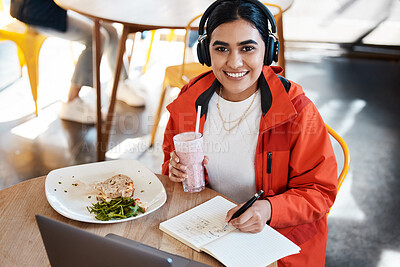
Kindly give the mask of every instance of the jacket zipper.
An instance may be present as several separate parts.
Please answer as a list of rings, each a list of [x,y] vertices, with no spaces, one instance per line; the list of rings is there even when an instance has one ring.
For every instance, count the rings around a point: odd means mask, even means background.
[[[268,152],[267,155],[267,173],[270,174],[271,174],[271,170],[272,158],[272,152]]]
[[[271,172],[272,166],[272,152],[268,152],[267,155],[267,166],[268,184],[268,188],[267,195],[274,195],[274,191],[272,189],[272,176]]]

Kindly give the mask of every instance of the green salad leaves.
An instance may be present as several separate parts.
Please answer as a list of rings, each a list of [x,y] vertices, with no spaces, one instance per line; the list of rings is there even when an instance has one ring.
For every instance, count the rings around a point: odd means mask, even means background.
[[[115,199],[108,201],[103,200],[94,204],[93,202],[91,206],[87,206],[88,212],[96,214],[95,218],[99,220],[106,221],[113,219],[123,219],[137,216],[137,212],[145,213],[144,211],[136,202],[133,198],[125,197],[120,197],[122,198]]]

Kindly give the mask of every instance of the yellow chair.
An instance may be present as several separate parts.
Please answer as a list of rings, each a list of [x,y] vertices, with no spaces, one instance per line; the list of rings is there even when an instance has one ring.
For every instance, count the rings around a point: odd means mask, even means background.
[[[39,53],[43,43],[47,37],[38,33],[33,29],[24,23],[12,18],[8,13],[4,12],[4,8],[2,0],[0,0],[0,41],[7,40],[13,41],[17,45],[19,62],[21,67],[21,76],[22,74],[22,68],[25,64],[27,67],[29,78],[33,99],[35,103],[36,117],[38,114],[38,106],[37,102],[38,98],[38,78],[39,80],[38,69]]]
[[[337,133],[328,125],[326,124],[327,129],[329,134],[339,143],[341,147],[343,152],[344,160],[343,166],[340,174],[338,178],[338,188],[337,190],[338,192],[348,172],[350,164],[350,155],[348,147],[346,143],[342,137]]]
[[[339,192],[339,190],[348,172],[350,165],[350,155],[348,147],[346,143],[342,137],[337,133],[328,125],[326,123],[326,127],[328,131],[328,132],[340,145],[342,149],[344,158],[343,166],[340,175],[339,173],[338,179],[337,192]],[[329,214],[328,212],[327,217]]]
[[[151,133],[151,137],[150,146],[153,146],[154,144],[155,137],[161,115],[166,93],[166,89],[169,87],[175,87],[182,88],[189,80],[206,71],[211,70],[211,67],[204,66],[197,62],[187,63],[185,61],[187,45],[189,33],[192,28],[191,24],[195,21],[202,16],[202,13],[191,20],[185,28],[186,31],[184,39],[184,47],[182,64],[178,65],[172,66],[167,67],[165,71],[165,77],[163,82],[161,94],[158,107],[155,118],[154,124]]]

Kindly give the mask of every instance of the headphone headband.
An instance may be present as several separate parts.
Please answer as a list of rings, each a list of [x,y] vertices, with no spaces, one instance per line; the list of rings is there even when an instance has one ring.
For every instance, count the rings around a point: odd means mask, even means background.
[[[203,14],[199,23],[199,31],[198,29],[199,36],[202,36],[205,32],[205,25],[208,18],[217,6],[224,2],[231,1],[229,0],[217,0],[207,8],[207,9]],[[268,20],[271,24],[271,29],[272,33],[276,33],[276,23],[274,17],[267,7],[264,4],[257,0],[246,0],[244,1],[252,3],[254,4],[262,10],[268,19]]]

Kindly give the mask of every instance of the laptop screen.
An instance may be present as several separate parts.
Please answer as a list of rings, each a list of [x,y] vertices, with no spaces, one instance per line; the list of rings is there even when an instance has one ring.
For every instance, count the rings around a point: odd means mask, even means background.
[[[166,255],[160,255],[140,247],[133,247],[111,239],[96,235],[78,228],[40,215],[36,215],[37,222],[46,250],[51,266],[147,266],[155,266],[166,267],[172,266],[172,259]]]

